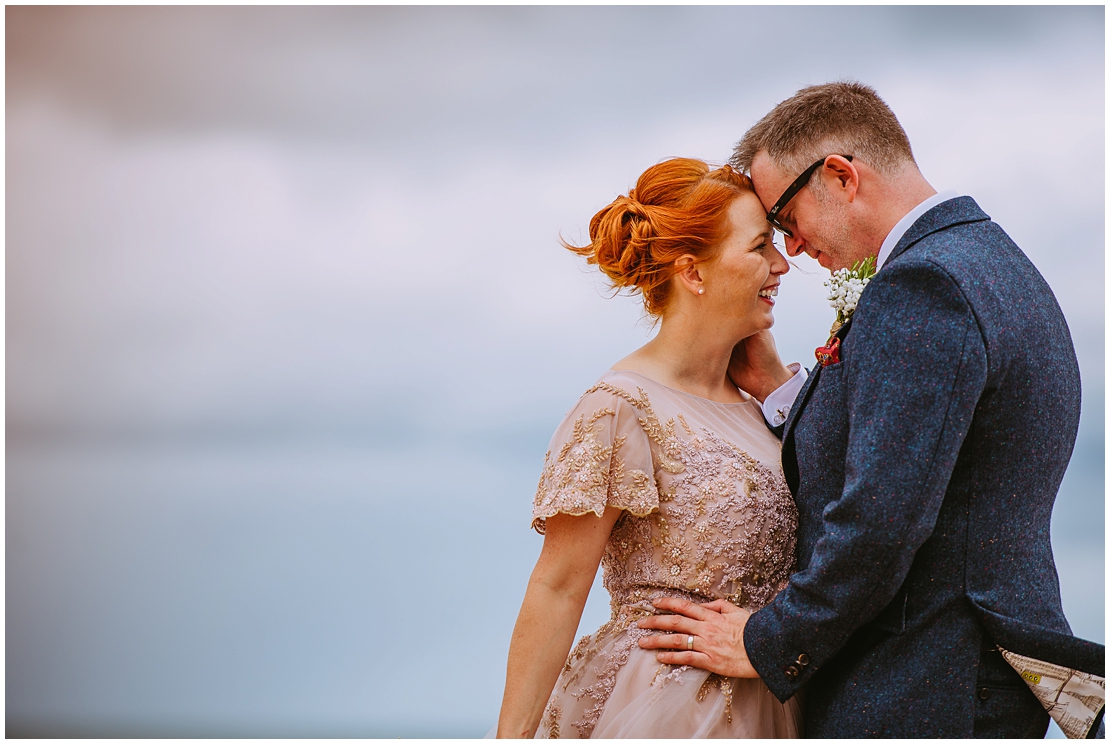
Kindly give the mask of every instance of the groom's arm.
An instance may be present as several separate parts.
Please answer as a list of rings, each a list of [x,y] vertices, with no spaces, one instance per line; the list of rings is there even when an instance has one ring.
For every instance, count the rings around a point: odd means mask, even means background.
[[[841,372],[848,387],[849,427],[844,484],[840,495],[823,509],[823,531],[806,569],[793,575],[774,601],[751,617],[744,631],[744,644],[751,663],[772,692],[783,701],[790,697],[843,646],[850,634],[877,615],[892,600],[905,578],[918,548],[931,536],[951,475],[986,380],[986,351],[976,320],[957,285],[947,273],[931,264],[915,262],[889,265],[873,279],[853,324],[852,349]]]

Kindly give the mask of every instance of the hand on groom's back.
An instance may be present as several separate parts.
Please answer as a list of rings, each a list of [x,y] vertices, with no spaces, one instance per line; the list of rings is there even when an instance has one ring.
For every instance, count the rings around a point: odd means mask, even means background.
[[[678,598],[661,598],[652,602],[656,609],[673,613],[652,616],[639,621],[638,627],[671,632],[640,638],[639,647],[647,649],[659,649],[658,660],[664,664],[693,666],[728,677],[757,679],[758,675],[748,659],[743,642],[744,629],[751,613],[725,600],[719,600],[701,605]],[[693,637],[692,651],[688,640]]]

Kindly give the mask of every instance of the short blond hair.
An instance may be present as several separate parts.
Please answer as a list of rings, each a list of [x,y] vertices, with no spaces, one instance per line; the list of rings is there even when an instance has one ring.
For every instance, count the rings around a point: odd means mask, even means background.
[[[752,162],[758,152],[765,151],[775,165],[788,174],[800,172],[820,158],[831,154],[850,155],[885,175],[894,175],[907,165],[915,163],[908,137],[892,111],[871,87],[851,80],[805,87],[790,98],[780,103],[747,132],[736,146],[730,164],[741,172],[749,174]]]

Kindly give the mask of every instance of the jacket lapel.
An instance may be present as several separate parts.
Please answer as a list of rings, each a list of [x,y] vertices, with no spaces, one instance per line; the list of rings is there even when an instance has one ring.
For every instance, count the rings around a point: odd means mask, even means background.
[[[792,494],[796,495],[799,480],[799,476],[794,439],[794,433],[795,425],[819,381],[823,365],[817,365],[807,379],[794,404],[791,409],[784,427],[782,442],[782,463],[785,477]],[[851,328],[852,322],[850,317],[847,322],[839,329],[835,335],[843,343]]]
[[[989,216],[981,210],[972,197],[961,196],[940,203],[928,211],[914,222],[898,242],[886,261],[887,264],[926,236],[957,225],[980,221],[990,220]]]
[[[972,197],[962,196],[945,201],[931,209],[914,222],[899,241],[886,262],[892,261],[926,236],[957,225],[991,219],[978,206]],[[785,477],[792,494],[797,495],[799,480],[799,474],[794,435],[796,424],[819,381],[823,367],[817,365],[807,380],[790,412],[784,427],[782,439],[782,464]],[[841,339],[842,345],[852,325],[850,320],[836,332],[836,336]]]

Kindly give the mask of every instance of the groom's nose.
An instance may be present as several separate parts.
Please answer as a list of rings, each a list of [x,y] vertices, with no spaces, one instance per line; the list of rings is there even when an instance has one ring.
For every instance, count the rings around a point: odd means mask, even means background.
[[[796,236],[784,236],[784,245],[787,255],[794,258],[804,252],[805,244],[804,240]]]

